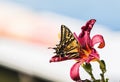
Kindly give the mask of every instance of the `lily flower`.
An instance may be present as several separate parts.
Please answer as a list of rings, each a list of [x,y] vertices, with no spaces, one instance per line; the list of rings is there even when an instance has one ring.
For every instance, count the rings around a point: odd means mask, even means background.
[[[92,30],[94,23],[97,21],[94,19],[92,19],[88,21],[84,27],[83,25],[81,29],[82,31],[79,35],[78,37],[75,32],[74,34],[73,32],[73,35],[75,39],[78,43],[77,45],[75,42],[71,43],[71,45],[75,45],[76,46],[73,52],[75,52],[73,53],[77,55],[73,55],[67,54],[64,52],[63,51],[65,50],[57,50],[59,49],[63,49],[66,46],[65,44],[62,46],[63,48],[58,48],[61,47],[62,44],[61,42],[61,46],[60,44],[59,47],[55,48],[52,48],[56,50],[55,54],[56,53],[60,53],[59,54],[52,57],[50,61],[51,62],[57,62],[67,60],[73,59],[77,61],[72,67],[70,71],[70,75],[73,80],[76,81],[81,81],[79,73],[79,69],[80,65],[82,65],[84,63],[88,63],[92,61],[96,61],[100,59],[99,55],[95,48],[94,47],[95,44],[98,43],[99,43],[98,49],[99,48],[103,48],[105,45],[105,43],[102,35],[96,35],[91,38],[90,36],[91,28]],[[69,46],[66,48],[64,49],[67,50]],[[64,55],[65,53],[67,55]],[[62,55],[59,55],[60,54]]]
[[[94,47],[95,44],[98,43],[99,43],[98,49],[99,48],[103,48],[105,45],[105,43],[102,35],[96,35],[92,37],[92,38],[91,40],[90,34],[91,28],[92,30],[94,23],[97,21],[94,19],[89,20],[86,24],[86,25],[81,28],[82,31],[79,35],[78,37],[75,32],[74,34],[75,38],[76,38],[81,46],[80,55],[81,55],[80,59],[77,59],[77,61],[72,67],[70,71],[70,75],[73,80],[78,81],[80,80],[79,71],[79,69],[80,65],[84,63],[84,62],[89,63],[91,61],[96,61],[100,59],[99,55],[95,48]]]

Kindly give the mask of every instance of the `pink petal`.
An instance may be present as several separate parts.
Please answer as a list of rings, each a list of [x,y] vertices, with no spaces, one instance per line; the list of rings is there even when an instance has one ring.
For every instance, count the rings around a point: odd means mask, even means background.
[[[58,62],[63,61],[68,59],[68,57],[63,57],[57,56],[53,56],[50,60],[50,62]]]
[[[76,62],[72,67],[70,71],[70,75],[73,80],[75,81],[79,81],[80,79],[79,72],[79,68],[82,62]]]
[[[90,56],[92,56],[96,59],[99,59],[100,58],[98,52],[93,48],[91,53]]]
[[[69,56],[71,55],[65,55],[67,56],[61,57],[60,55],[56,55],[52,57],[49,62],[58,62],[68,60],[75,59]]]
[[[100,43],[98,47],[99,48],[103,48],[105,46],[105,42],[103,36],[101,35],[95,35],[94,37],[93,35],[92,41],[92,45],[93,47],[96,43]]]
[[[93,19],[89,20],[86,24],[86,26],[88,29],[93,27],[93,26],[96,21],[95,19]]]
[[[81,32],[80,37],[83,35],[84,35],[84,31],[86,31],[90,32],[93,26],[96,21],[95,19],[93,19],[89,20],[86,24],[86,25],[81,27],[82,30],[82,34]]]
[[[92,61],[99,60],[100,56],[99,58],[99,55],[96,50],[92,50],[92,52],[89,56],[86,61],[88,63]]]

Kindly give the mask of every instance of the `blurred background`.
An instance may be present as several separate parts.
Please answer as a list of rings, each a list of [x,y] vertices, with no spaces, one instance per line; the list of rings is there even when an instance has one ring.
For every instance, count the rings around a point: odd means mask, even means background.
[[[48,47],[52,47],[59,42],[58,35],[58,34],[60,30],[60,26],[63,24],[70,28],[72,32],[76,32],[78,35],[81,31],[80,28],[90,19],[96,19],[97,21],[92,31],[91,37],[96,34],[102,34],[104,37],[106,44],[105,48],[101,49],[97,49],[100,54],[101,59],[104,59],[106,63],[107,67],[107,72],[105,76],[109,78],[109,82],[119,82],[120,80],[120,70],[119,72],[120,66],[119,67],[120,58],[119,52],[120,46],[120,36],[119,38],[120,32],[120,14],[120,1],[118,0],[99,0],[101,1],[92,0],[88,1],[88,0],[55,0],[4,0],[0,0],[0,82],[74,82],[70,79],[69,75],[69,71],[71,67],[75,62],[76,61],[67,61],[56,63],[49,63],[50,58],[54,55],[53,50],[49,50]],[[98,68],[94,62],[93,64],[95,69],[94,71],[96,75],[97,79],[99,77],[98,75],[99,71],[97,70]],[[81,67],[82,74],[81,75],[82,78],[88,78],[88,76]]]

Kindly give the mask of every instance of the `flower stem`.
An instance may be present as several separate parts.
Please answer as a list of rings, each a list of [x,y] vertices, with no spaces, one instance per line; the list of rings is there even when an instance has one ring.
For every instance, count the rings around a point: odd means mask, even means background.
[[[106,66],[104,60],[98,60],[99,65],[101,72],[100,74],[101,78],[102,79],[95,79],[95,78],[92,72],[92,67],[90,63],[84,63],[82,66],[86,72],[90,75],[92,82],[108,82],[108,78],[105,78],[104,73],[105,75],[106,70]],[[84,80],[85,82],[89,82],[90,81]]]
[[[95,81],[96,80],[93,74],[91,73],[90,75],[92,80]]]
[[[100,68],[100,69],[102,73],[100,73],[101,79],[102,82],[108,82],[108,81],[107,77],[106,80],[104,75],[106,71],[106,65],[104,61],[105,60],[98,60],[98,61]]]
[[[86,72],[90,75],[92,80],[95,81],[96,81],[96,80],[92,72],[92,67],[90,63],[87,63],[83,64],[83,67]]]

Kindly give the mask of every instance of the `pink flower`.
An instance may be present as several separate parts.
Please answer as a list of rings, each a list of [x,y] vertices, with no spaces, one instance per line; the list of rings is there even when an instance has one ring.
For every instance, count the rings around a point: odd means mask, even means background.
[[[79,73],[79,68],[81,64],[85,62],[88,63],[91,61],[99,60],[99,55],[95,49],[94,46],[96,43],[100,43],[98,47],[99,48],[103,48],[105,45],[105,43],[102,35],[96,35],[92,37],[92,40],[90,37],[90,32],[93,26],[96,21],[95,19],[93,19],[89,20],[86,24],[86,25],[81,28],[82,30],[82,31],[79,35],[78,37],[75,32],[74,34],[75,38],[76,38],[81,46],[80,55],[82,55],[82,58],[76,60],[79,61],[73,65],[71,69],[70,74],[71,78],[76,81],[80,79],[79,76],[80,78]]]
[[[69,54],[61,56],[63,55],[56,55],[51,58],[50,62],[56,62],[60,61],[73,59],[77,61],[72,67],[70,71],[70,75],[73,80],[75,81],[79,81],[80,79],[79,72],[79,68],[81,64],[85,62],[88,63],[91,61],[95,61],[100,59],[98,58],[100,58],[98,53],[94,47],[95,44],[98,43],[99,43],[98,49],[99,48],[103,48],[105,45],[105,43],[102,35],[96,35],[91,38],[90,36],[90,32],[93,27],[93,26],[96,21],[95,19],[92,19],[88,21],[84,27],[83,25],[81,29],[82,31],[79,35],[78,37],[75,32],[74,34],[73,32],[73,35],[78,43],[79,44],[75,44],[76,46],[75,52],[76,51],[77,51],[74,56],[72,56]],[[57,54],[57,48],[55,48],[56,52]]]

